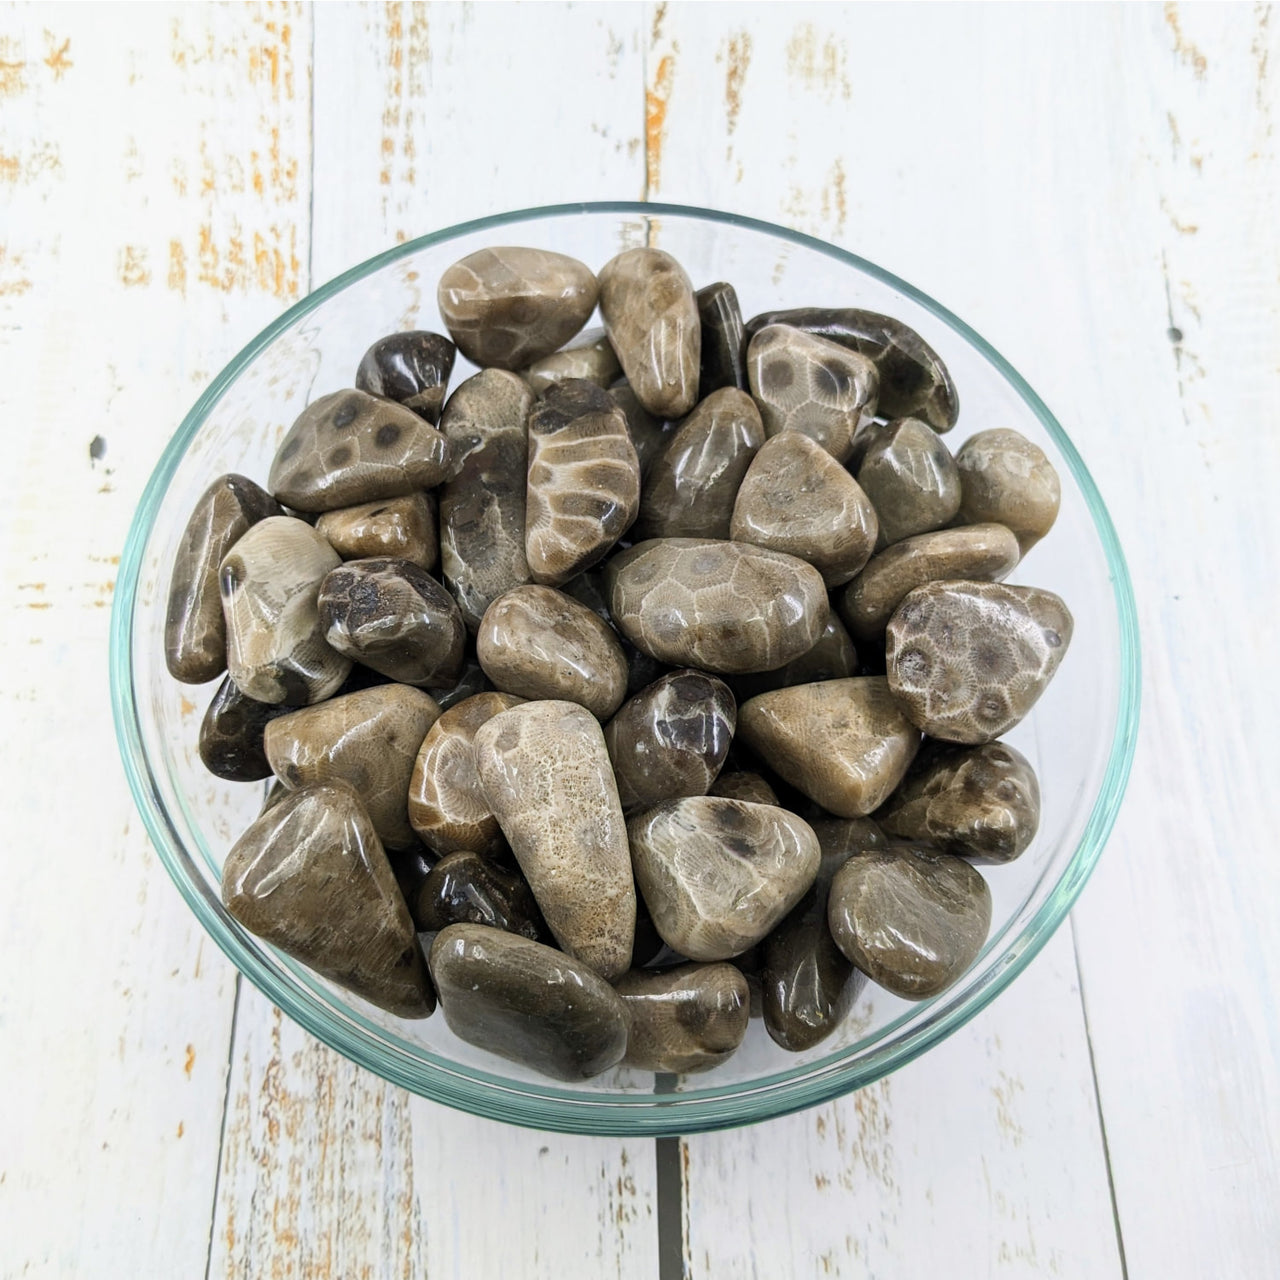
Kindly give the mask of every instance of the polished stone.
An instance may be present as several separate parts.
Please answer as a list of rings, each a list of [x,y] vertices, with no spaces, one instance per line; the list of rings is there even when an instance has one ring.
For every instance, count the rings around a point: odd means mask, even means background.
[[[822,577],[809,564],[788,555],[741,543],[699,539],[660,539],[643,542],[613,557],[606,566],[611,614],[617,627],[632,644],[662,662],[729,675],[772,670],[807,652],[819,639],[830,615]]]
[[[227,632],[227,666],[232,680],[246,695],[260,702],[305,705],[328,698],[346,680],[352,661],[326,643],[317,605],[318,590],[324,577],[342,562],[325,539],[301,519],[272,516],[253,525],[224,556],[218,575]]]
[[[484,925],[537,941],[550,942],[550,937],[528,884],[518,870],[505,868],[476,852],[462,850],[444,856],[427,875],[418,891],[413,913],[419,928],[426,932],[437,932],[453,924],[468,923]]]
[[[1040,447],[1012,429],[994,429],[977,433],[964,443],[956,458],[962,489],[960,516],[966,523],[997,522],[1013,530],[1024,556],[1054,525],[1060,507],[1061,485],[1055,469]]]
[[[739,702],[745,701],[761,693],[790,686],[852,677],[859,673],[858,654],[846,629],[836,614],[831,613],[818,640],[808,651],[784,665],[769,671],[733,677],[730,683]]]
[[[647,1071],[686,1074],[708,1070],[728,1060],[741,1044],[749,1024],[749,992],[745,977],[731,963],[685,964],[662,970],[633,969],[615,983],[615,989],[627,1006],[631,1024],[624,1065]]]
[[[750,771],[736,770],[721,773],[709,789],[708,794],[719,797],[774,805],[778,805],[778,797],[767,781],[761,775]]]
[[[942,528],[953,520],[960,508],[961,492],[959,470],[945,443],[931,427],[919,419],[897,419],[878,432],[862,456],[857,472],[858,483],[874,506],[879,519],[879,546],[883,547],[912,536]]]
[[[522,371],[522,378],[535,394],[541,394],[552,386],[565,381],[584,380],[605,390],[610,387],[622,376],[622,368],[613,347],[603,329],[593,328],[580,335],[574,342],[530,365]]]
[[[878,381],[875,366],[868,359],[824,339],[780,324],[761,329],[748,343],[747,366],[751,393],[760,409],[766,433],[771,437],[792,429],[813,438],[840,463],[848,461],[858,429],[876,413]]]
[[[418,898],[422,885],[439,859],[420,845],[416,844],[406,849],[387,851],[388,860],[417,930],[423,932],[424,927],[418,913]],[[277,783],[278,787],[286,794],[283,784]]]
[[[736,494],[765,439],[759,411],[749,395],[732,387],[715,391],[703,400],[667,439],[647,470],[633,538],[680,537],[728,539]]]
[[[442,855],[464,850],[486,855],[495,854],[505,843],[497,820],[493,814],[481,788],[475,765],[474,738],[479,728],[494,716],[520,703],[521,699],[506,693],[488,692],[469,697],[442,713],[426,734],[415,760],[408,793],[408,820],[419,838],[430,850]]]
[[[726,683],[705,673],[686,669],[669,673],[627,701],[605,727],[605,740],[613,765],[620,801],[626,811],[685,796],[705,795],[724,763],[736,726],[736,703]]]
[[[409,785],[416,757],[429,728],[441,714],[437,705],[425,692],[405,685],[387,684],[350,694],[279,717],[266,727],[265,750],[275,776],[294,790],[314,783],[345,782],[356,791],[384,846],[401,850],[416,843],[408,818]]]
[[[642,476],[646,475],[654,459],[661,451],[677,424],[652,414],[640,404],[626,379],[618,379],[609,388],[610,394],[624,413],[629,433],[640,463]]]
[[[466,629],[454,598],[433,577],[407,560],[386,558],[347,561],[327,575],[319,588],[318,607],[327,643],[337,651],[397,681],[425,688],[451,689],[461,673],[466,639]]]
[[[915,589],[902,600],[886,627],[886,662],[890,689],[910,720],[929,736],[951,742],[974,744],[993,741],[1020,722],[1033,706],[1056,671],[1070,643],[1074,622],[1064,602],[1056,594],[1037,588],[993,583],[937,581]]]
[[[382,846],[354,791],[340,783],[311,785],[291,792],[253,822],[228,853],[222,872],[222,901],[231,915],[246,929],[362,998],[402,1018],[426,1018],[435,1008],[435,1000],[409,913]]]
[[[474,648],[469,645],[464,657],[464,666],[453,688],[441,691],[433,691],[432,695],[443,710],[449,709],[458,703],[477,694],[492,691],[492,687],[475,657]]]
[[[859,852],[845,862],[833,879],[828,902],[828,926],[839,949],[857,968],[895,995],[914,1001],[934,996],[955,983],[978,957],[990,928],[992,905],[990,890],[980,873],[964,860],[923,847],[894,846],[887,849]]]
[[[629,1021],[624,1001],[588,966],[559,951],[515,934],[478,924],[454,924],[439,933],[431,946],[429,963],[446,1022],[453,1033],[466,1042],[557,1080],[574,1081],[590,1078],[618,1064],[626,1051]]]
[[[227,667],[227,630],[219,589],[219,567],[225,555],[251,526],[266,518],[283,514],[277,501],[252,481],[234,473],[218,477],[202,494],[186,525],[173,566],[166,614],[164,652],[169,674],[183,683],[200,684],[218,677]]]
[[[739,714],[739,737],[778,775],[830,813],[849,818],[868,815],[885,801],[901,780],[919,748],[919,734],[897,705],[884,677],[859,677],[790,687],[761,694],[742,705]]]
[[[429,493],[418,492],[401,497],[371,502],[321,514],[314,527],[333,547],[344,560],[389,557],[408,560],[427,572],[432,572],[438,557],[437,517],[435,500]]]
[[[456,355],[455,345],[442,335],[427,331],[405,331],[392,334],[377,341],[364,354],[357,369],[355,385],[358,390],[395,401],[402,404],[433,424],[438,422]]]
[[[641,404],[651,412],[671,419],[689,413],[697,402],[701,360],[701,322],[692,285],[685,271],[671,255],[654,248],[633,248],[616,255],[600,272],[600,308],[607,333],[630,384]]]
[[[229,677],[224,677],[201,722],[198,743],[199,754],[206,768],[216,776],[231,781],[255,781],[269,777],[272,771],[266,757],[263,741],[266,725],[276,717],[297,709],[287,704],[270,704],[259,702],[244,695]]]
[[[636,895],[631,870],[626,828],[601,727],[587,709],[564,700],[523,703],[492,718],[477,731],[474,741],[475,761],[483,792],[505,835],[553,934],[564,950],[608,980],[618,976],[630,966],[636,911]]]
[[[798,901],[816,876],[820,859],[818,840],[805,821],[775,806],[702,795],[669,801],[634,815],[627,824],[636,882],[661,937],[677,952],[699,962],[730,959],[762,940]]]
[[[475,365],[515,371],[556,351],[581,330],[597,304],[598,286],[592,271],[576,259],[552,251],[522,247],[497,247],[478,250],[445,269],[436,292],[440,312],[458,348]]]
[[[701,346],[699,400],[717,390],[730,387],[745,391],[748,386],[745,358],[745,347],[743,318],[735,289],[730,283],[717,282],[698,290],[695,295],[701,327]]]

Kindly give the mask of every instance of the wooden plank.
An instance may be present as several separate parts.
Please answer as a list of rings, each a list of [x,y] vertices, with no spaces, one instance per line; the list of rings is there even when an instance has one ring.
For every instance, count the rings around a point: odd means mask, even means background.
[[[0,1073],[6,1089],[0,1120],[0,1270],[5,1274],[201,1274],[205,1266],[235,984],[234,972],[192,918],[147,844],[118,765],[106,690],[106,635],[118,554],[140,490],[172,429],[210,376],[241,342],[305,286],[307,171],[307,16],[293,7],[146,7],[123,21],[110,8],[5,6],[0,18],[0,409],[12,455],[0,478],[0,596],[6,605],[8,655],[0,761],[10,853],[1,910],[8,979],[0,993]]]
[[[236,1023],[227,1129],[216,1208],[211,1275],[394,1275],[645,1276],[657,1274],[654,1144],[532,1133],[476,1119],[394,1089],[311,1040],[252,990],[244,990]],[[590,10],[562,6],[320,6],[315,11],[315,211],[312,244],[312,275],[320,281],[398,240],[483,213],[559,199],[637,193],[641,184],[638,6]],[[573,94],[543,91],[547,83],[573,83]],[[531,145],[512,147],[517,134]]]

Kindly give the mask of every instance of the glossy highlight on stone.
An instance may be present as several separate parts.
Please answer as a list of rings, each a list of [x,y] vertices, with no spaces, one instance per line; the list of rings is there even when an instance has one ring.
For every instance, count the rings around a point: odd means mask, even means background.
[[[316,521],[315,528],[344,560],[390,557],[408,560],[427,572],[433,571],[438,555],[437,521],[435,502],[430,493],[417,492],[398,498],[381,500],[326,512]]]
[[[728,1060],[741,1044],[749,1023],[749,992],[745,977],[730,963],[686,964],[662,970],[633,969],[615,983],[615,990],[626,1004],[630,1019],[630,1032],[624,1065],[647,1071],[687,1074],[708,1070]]]
[[[622,368],[612,345],[602,329],[594,328],[583,333],[572,343],[533,363],[522,371],[523,379],[535,394],[542,394],[550,387],[566,381],[583,380],[604,389],[611,387],[622,375]]]
[[[453,924],[468,923],[484,925],[521,936],[533,941],[546,941],[550,939],[528,884],[517,870],[509,870],[475,852],[463,850],[444,856],[430,871],[418,889],[413,913],[419,928],[427,932],[438,932]]]
[[[356,373],[355,385],[358,390],[400,403],[431,423],[438,423],[456,353],[455,345],[441,335],[427,331],[405,331],[389,335],[375,342],[362,357]]]
[[[609,388],[610,394],[624,413],[629,433],[641,467],[642,476],[647,474],[649,468],[671,434],[676,424],[652,414],[640,404],[629,384],[623,379],[618,379]]]
[[[1015,430],[995,429],[977,433],[964,443],[956,458],[962,489],[960,515],[967,523],[996,522],[1005,525],[1015,533],[1023,556],[1052,528],[1059,510],[1061,491],[1058,474],[1042,450]]]
[[[271,776],[272,770],[266,758],[263,739],[266,726],[274,718],[296,709],[286,704],[268,704],[246,697],[227,676],[221,683],[202,720],[198,742],[199,755],[206,768],[216,776],[231,781],[257,781]]]
[[[436,1003],[412,921],[380,841],[353,790],[341,784],[318,784],[290,792],[253,822],[227,855],[222,874],[222,901],[231,915],[249,931],[375,1005],[403,1018],[423,1018],[433,1011]]]
[[[912,536],[938,529],[952,521],[961,507],[961,485],[959,471],[945,443],[931,427],[918,419],[894,420],[878,431],[861,458],[857,471],[858,482],[878,513],[881,547]]]
[[[794,685],[807,684],[856,676],[859,672],[858,654],[843,624],[835,613],[831,613],[819,638],[808,651],[781,667],[768,671],[734,677],[730,682],[736,696],[740,702],[769,691]]]
[[[717,282],[698,290],[695,295],[701,326],[701,347],[699,399],[703,399],[716,390],[731,387],[746,391],[748,385],[745,360],[744,324],[736,291],[730,283]]]

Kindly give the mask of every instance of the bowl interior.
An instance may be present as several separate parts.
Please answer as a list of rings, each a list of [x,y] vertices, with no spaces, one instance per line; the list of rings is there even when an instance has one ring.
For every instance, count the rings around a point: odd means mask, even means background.
[[[266,995],[323,1041],[397,1084],[476,1113],[538,1127],[601,1133],[682,1132],[748,1122],[806,1106],[870,1082],[914,1057],[981,1009],[1029,961],[1067,912],[1102,848],[1128,775],[1137,715],[1137,640],[1128,576],[1110,521],[1082,461],[1048,410],[997,353],[937,304],[870,264],[805,236],[726,215],[657,205],[613,204],[534,210],[479,221],[405,244],[349,272],[301,302],[258,338],[211,384],[172,440],[143,495],[122,561],[112,632],[113,698],[125,767],[149,832],[178,887],[224,952]],[[375,338],[403,327],[442,330],[434,286],[447,265],[475,249],[502,243],[547,247],[579,257],[595,270],[621,249],[649,243],[675,254],[698,287],[722,278],[736,285],[745,317],[779,305],[856,305],[895,315],[918,330],[944,358],[959,389],[962,415],[946,442],[953,449],[978,429],[1012,427],[1039,443],[1059,470],[1063,491],[1058,525],[1008,580],[1050,588],[1065,598],[1077,621],[1071,650],[1037,708],[1007,739],[1030,759],[1042,783],[1041,829],[1031,848],[1011,866],[983,868],[994,898],[993,927],[982,957],[958,985],[934,1000],[912,1005],[870,986],[843,1027],[814,1051],[793,1055],[776,1047],[756,1021],[738,1055],[708,1076],[666,1077],[620,1069],[573,1088],[556,1085],[456,1040],[439,1015],[420,1023],[397,1020],[328,983],[244,932],[221,908],[217,883],[226,851],[260,808],[265,784],[224,784],[204,771],[195,748],[199,722],[213,690],[178,686],[164,668],[162,640],[169,570],[188,514],[212,477],[233,470],[264,482],[277,443],[302,408],[317,396],[351,385],[359,356]],[[474,371],[460,356],[452,387]]]

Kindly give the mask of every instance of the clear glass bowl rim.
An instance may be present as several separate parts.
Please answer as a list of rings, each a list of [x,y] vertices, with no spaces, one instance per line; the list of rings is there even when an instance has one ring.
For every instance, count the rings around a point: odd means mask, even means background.
[[[684,1134],[749,1124],[811,1107],[872,1083],[919,1056],[987,1007],[1030,963],[1071,909],[1100,855],[1114,823],[1128,779],[1136,743],[1141,685],[1139,635],[1130,575],[1111,518],[1084,462],[1052,412],[1003,356],[958,317],[915,287],[865,259],[806,234],[748,217],[690,206],[630,201],[559,204],[497,214],[446,228],[393,247],[350,269],[304,297],[253,338],[207,386],[172,437],[142,493],[121,557],[110,630],[110,694],[118,744],[129,786],[150,838],[184,900],[227,957],[265,996],[319,1040],[379,1076],[420,1095],[480,1116],[544,1130],[625,1137]],[[575,213],[697,219],[758,232],[819,252],[906,295],[967,341],[1005,377],[1055,442],[1081,492],[1103,547],[1116,603],[1119,631],[1119,707],[1104,780],[1078,845],[1053,891],[1012,944],[1006,963],[994,967],[962,1002],[924,1021],[907,1036],[848,1063],[848,1052],[717,1091],[712,1087],[663,1094],[599,1095],[546,1085],[532,1085],[457,1064],[425,1050],[419,1058],[373,1037],[353,1011],[339,1012],[262,962],[239,929],[223,915],[217,895],[200,874],[166,812],[143,750],[132,672],[133,623],[144,552],[169,483],[190,443],[225,392],[255,358],[297,321],[352,284],[419,250],[467,234]]]

